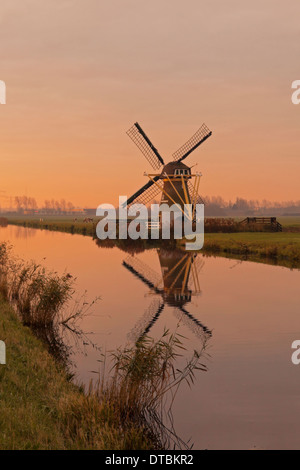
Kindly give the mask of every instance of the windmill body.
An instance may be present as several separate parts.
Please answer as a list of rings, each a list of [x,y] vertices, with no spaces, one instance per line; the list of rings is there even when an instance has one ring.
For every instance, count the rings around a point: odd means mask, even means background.
[[[164,167],[159,179],[163,181],[163,188],[161,200],[161,204],[165,203],[169,206],[172,206],[174,204],[178,205],[182,205],[182,200],[187,204],[191,204],[191,198],[189,193],[188,182],[191,178],[191,170],[188,166],[181,162],[171,162],[164,166]]]
[[[179,251],[178,252],[160,249],[158,251],[158,255],[161,267],[163,283],[163,296],[166,303],[171,306],[176,307],[183,307],[186,303],[191,301],[192,291],[189,287],[189,281],[193,259],[194,259],[194,255],[187,255],[183,252]]]

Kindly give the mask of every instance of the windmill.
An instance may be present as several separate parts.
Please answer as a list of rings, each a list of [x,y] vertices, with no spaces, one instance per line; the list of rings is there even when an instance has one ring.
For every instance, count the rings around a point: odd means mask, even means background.
[[[145,312],[142,318],[130,333],[129,338],[136,343],[148,333],[163,311],[166,305],[171,306],[177,319],[188,327],[203,345],[211,336],[212,332],[189,312],[186,307],[186,303],[191,302],[192,295],[196,295],[201,293],[198,275],[204,264],[203,260],[197,256],[197,253],[187,253],[180,250],[174,251],[159,249],[158,254],[162,272],[162,276],[160,276],[146,264],[136,257],[129,255],[123,262],[124,267],[149,288],[149,295],[153,295],[155,298]],[[190,275],[192,278],[191,282],[189,282]]]
[[[193,136],[181,147],[173,154],[173,161],[166,164],[161,156],[139,124],[135,123],[127,132],[127,134],[144,155],[155,171],[160,169],[160,173],[150,174],[146,174],[150,180],[123,203],[123,207],[128,207],[134,204],[141,204],[146,205],[152,200],[161,192],[162,194],[161,203],[165,203],[170,206],[176,204],[184,214],[184,204],[192,204],[193,212],[190,217],[194,219],[195,213],[195,207],[197,203],[203,203],[202,198],[198,195],[201,173],[191,174],[191,168],[182,162],[197,148],[213,134],[204,123]],[[194,176],[194,184],[190,181]]]

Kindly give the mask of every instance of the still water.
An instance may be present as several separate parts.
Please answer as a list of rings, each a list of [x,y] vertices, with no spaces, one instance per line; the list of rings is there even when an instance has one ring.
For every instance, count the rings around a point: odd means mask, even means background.
[[[300,448],[298,425],[300,417],[300,366],[291,364],[292,341],[300,338],[300,271],[244,261],[198,256],[192,259],[185,252],[181,254],[156,250],[148,250],[133,256],[117,248],[101,248],[89,237],[9,226],[0,229],[0,241],[10,241],[16,254],[24,258],[41,262],[50,269],[61,273],[67,271],[77,278],[76,289],[79,294],[87,290],[87,301],[99,296],[101,300],[94,306],[90,315],[83,318],[80,327],[86,333],[85,340],[73,348],[72,361],[77,380],[87,384],[101,368],[101,354],[134,342],[145,332],[157,339],[167,327],[172,332],[177,330],[184,336],[185,356],[189,357],[207,340],[208,357],[204,359],[209,371],[197,373],[195,384],[190,388],[184,384],[179,390],[173,409],[175,430],[183,440],[194,442],[194,449],[245,449]]]

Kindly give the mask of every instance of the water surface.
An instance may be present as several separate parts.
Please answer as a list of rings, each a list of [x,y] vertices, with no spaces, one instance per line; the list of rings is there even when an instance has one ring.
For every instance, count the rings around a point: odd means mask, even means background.
[[[93,308],[93,314],[83,319],[81,326],[93,344],[77,345],[72,360],[76,368],[76,380],[88,383],[100,367],[101,353],[132,343],[147,329],[149,335],[158,338],[167,327],[173,332],[179,324],[180,333],[185,336],[186,358],[201,346],[204,336],[209,335],[208,348],[210,358],[206,360],[208,371],[197,373],[195,385],[190,388],[185,385],[180,389],[173,408],[176,431],[185,440],[191,439],[196,449],[300,448],[298,435],[300,367],[291,363],[291,343],[300,337],[299,307],[300,303],[300,271],[280,267],[198,255],[195,261],[179,260],[187,254],[178,255],[149,250],[132,257],[117,248],[99,248],[91,238],[80,236],[13,226],[0,229],[0,241],[9,240],[14,246],[15,253],[26,259],[33,259],[60,273],[66,271],[77,277],[77,292],[87,291],[89,301],[100,295],[102,300]],[[173,269],[179,262],[179,270],[175,276]],[[196,267],[198,275],[198,281],[192,272]]]

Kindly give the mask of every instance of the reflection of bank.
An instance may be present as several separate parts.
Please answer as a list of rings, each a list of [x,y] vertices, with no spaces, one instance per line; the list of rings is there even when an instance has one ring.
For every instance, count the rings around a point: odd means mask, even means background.
[[[183,323],[199,338],[202,343],[206,342],[212,335],[211,331],[189,312],[186,308],[186,304],[191,302],[192,296],[196,295],[200,293],[200,287],[198,273],[202,269],[204,262],[198,257],[197,253],[189,253],[178,250],[173,251],[162,249],[157,250],[162,272],[161,277],[146,264],[136,257],[132,256],[128,256],[123,262],[123,266],[142,282],[150,289],[150,295],[156,296],[141,319],[130,333],[130,339],[136,342],[148,333],[163,311],[166,305],[173,307],[175,316]]]

